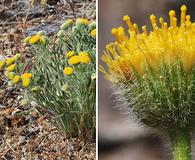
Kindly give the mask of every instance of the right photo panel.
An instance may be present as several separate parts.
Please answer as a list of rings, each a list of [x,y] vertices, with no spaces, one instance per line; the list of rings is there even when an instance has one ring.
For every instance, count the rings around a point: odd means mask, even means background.
[[[115,0],[99,0],[98,19],[98,52],[99,56],[98,105],[98,160],[190,160],[194,158],[193,154],[194,150],[192,144],[194,140],[195,118],[195,30],[195,1],[173,0],[175,1],[163,0],[141,0],[137,1],[133,0],[125,0],[121,1]]]

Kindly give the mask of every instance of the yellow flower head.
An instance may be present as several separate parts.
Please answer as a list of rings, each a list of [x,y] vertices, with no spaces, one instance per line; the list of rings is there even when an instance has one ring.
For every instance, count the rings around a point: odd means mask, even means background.
[[[21,78],[24,79],[28,79],[32,78],[32,74],[30,73],[25,73],[21,75]]]
[[[10,79],[11,80],[12,80],[14,76],[14,72],[5,71],[4,74],[4,75]]]
[[[90,34],[92,37],[96,37],[96,29],[93,29]]]
[[[66,53],[66,57],[68,58],[72,57],[75,53],[74,51],[70,51]]]
[[[12,71],[16,68],[16,64],[13,64],[9,66],[5,69],[8,71]]]
[[[33,36],[29,39],[29,43],[31,44],[34,44],[40,41],[41,36],[38,34]]]
[[[13,57],[6,59],[6,65],[8,66],[13,63],[15,62],[15,58]]]
[[[89,53],[83,52],[81,52],[79,53],[80,61],[81,62],[85,64],[87,64],[91,62],[91,60],[88,54]]]
[[[30,84],[30,79],[28,78],[23,78],[22,81],[22,86],[24,87],[28,87]]]
[[[69,58],[71,59],[68,60],[68,64],[72,65],[80,63],[80,57],[76,55]]]
[[[70,76],[68,75],[72,75],[74,71],[72,67],[65,67],[63,72],[65,73],[63,74]]]
[[[102,56],[102,60],[106,63],[108,67],[108,72],[100,65],[100,69],[105,75],[109,80],[116,82],[122,79],[131,79],[133,76],[132,71],[136,70],[138,74],[143,75],[145,71],[146,66],[148,66],[155,71],[159,71],[158,70],[162,64],[173,65],[178,59],[181,61],[183,68],[187,73],[191,70],[195,63],[195,23],[192,23],[189,15],[186,15],[187,8],[184,4],[181,8],[181,14],[180,25],[178,25],[178,20],[174,10],[169,11],[170,23],[169,27],[162,17],[159,18],[160,27],[157,23],[157,19],[154,14],[150,16],[150,20],[154,31],[147,32],[146,26],[142,26],[141,30],[136,23],[132,23],[131,18],[127,15],[123,17],[124,22],[126,23],[129,29],[127,34],[123,27],[113,28],[111,32],[115,37],[116,41],[111,43],[106,46],[106,50],[104,55]]]
[[[82,24],[86,25],[89,24],[89,20],[83,18],[79,18],[76,20],[76,24]]]
[[[12,80],[12,81],[14,84],[19,82],[20,78],[20,76],[19,75],[15,75]]]
[[[0,61],[0,69],[4,67],[5,66],[6,60],[4,59]]]

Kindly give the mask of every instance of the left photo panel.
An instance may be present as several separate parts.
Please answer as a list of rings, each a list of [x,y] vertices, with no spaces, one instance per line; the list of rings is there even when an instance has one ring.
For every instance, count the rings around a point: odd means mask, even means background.
[[[96,68],[96,0],[1,0],[0,3],[0,159],[7,160],[24,160],[28,159],[45,160],[81,160],[85,159],[96,160],[96,79],[97,75]]]

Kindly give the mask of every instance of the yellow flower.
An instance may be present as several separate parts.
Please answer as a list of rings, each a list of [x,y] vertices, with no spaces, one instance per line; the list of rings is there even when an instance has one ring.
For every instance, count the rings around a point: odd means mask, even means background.
[[[92,37],[96,37],[96,29],[93,29],[90,34]]]
[[[22,81],[22,86],[24,87],[28,87],[30,84],[30,79],[28,78],[23,78]]]
[[[87,64],[91,62],[91,60],[88,54],[89,53],[84,52],[80,52],[79,54],[80,60],[80,62]]]
[[[181,14],[180,25],[178,25],[176,15],[174,10],[169,11],[170,22],[170,26],[165,22],[163,18],[159,18],[160,26],[158,26],[156,17],[153,15],[150,16],[150,20],[154,31],[147,32],[146,26],[141,26],[141,31],[136,23],[132,23],[131,18],[127,15],[123,17],[123,19],[127,25],[129,29],[129,35],[125,34],[125,29],[122,27],[117,28],[113,28],[111,32],[116,37],[116,41],[111,43],[106,46],[105,54],[102,56],[102,60],[106,63],[108,67],[108,71],[106,71],[101,65],[100,69],[105,75],[107,79],[116,82],[127,79],[132,79],[133,77],[132,71],[135,70],[142,76],[145,72],[146,66],[148,66],[155,71],[158,72],[159,68],[164,64],[171,66],[179,59],[181,62],[184,70],[187,74],[195,64],[195,23],[192,23],[189,15],[186,15],[186,7],[184,4],[181,8]]]
[[[20,76],[19,75],[15,75],[12,80],[13,83],[18,83],[20,79]]]
[[[15,62],[15,58],[13,56],[12,58],[8,58],[6,61],[7,66],[8,66],[13,63]]]
[[[76,21],[76,24],[82,24],[86,25],[90,23],[89,22],[87,19],[82,18],[78,18]]]
[[[80,56],[75,55],[77,56],[73,56],[68,60],[68,64],[70,64],[71,65],[80,63]]]
[[[31,44],[34,44],[40,41],[41,36],[38,34],[33,36],[29,39],[29,43]]]
[[[74,51],[70,51],[66,53],[66,57],[68,58],[72,57],[75,53]]]
[[[0,69],[4,67],[5,65],[6,60],[4,59],[0,61]]]
[[[63,73],[64,71],[64,74],[69,76],[69,75],[73,74],[74,71],[72,67],[65,67]]]
[[[5,69],[8,71],[12,71],[16,68],[16,64],[13,64],[9,66]]]
[[[14,75],[14,73],[13,72],[5,71],[4,75],[10,79],[11,81],[13,79]]]
[[[32,74],[30,73],[25,73],[21,75],[21,78],[24,79],[28,79],[32,78]]]

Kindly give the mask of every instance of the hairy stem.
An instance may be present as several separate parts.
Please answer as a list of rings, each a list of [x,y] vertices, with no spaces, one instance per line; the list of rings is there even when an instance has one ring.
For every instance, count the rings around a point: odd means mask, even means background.
[[[185,129],[178,128],[173,130],[172,130],[170,134],[172,143],[173,156],[173,160],[191,160],[191,139],[189,131]]]

